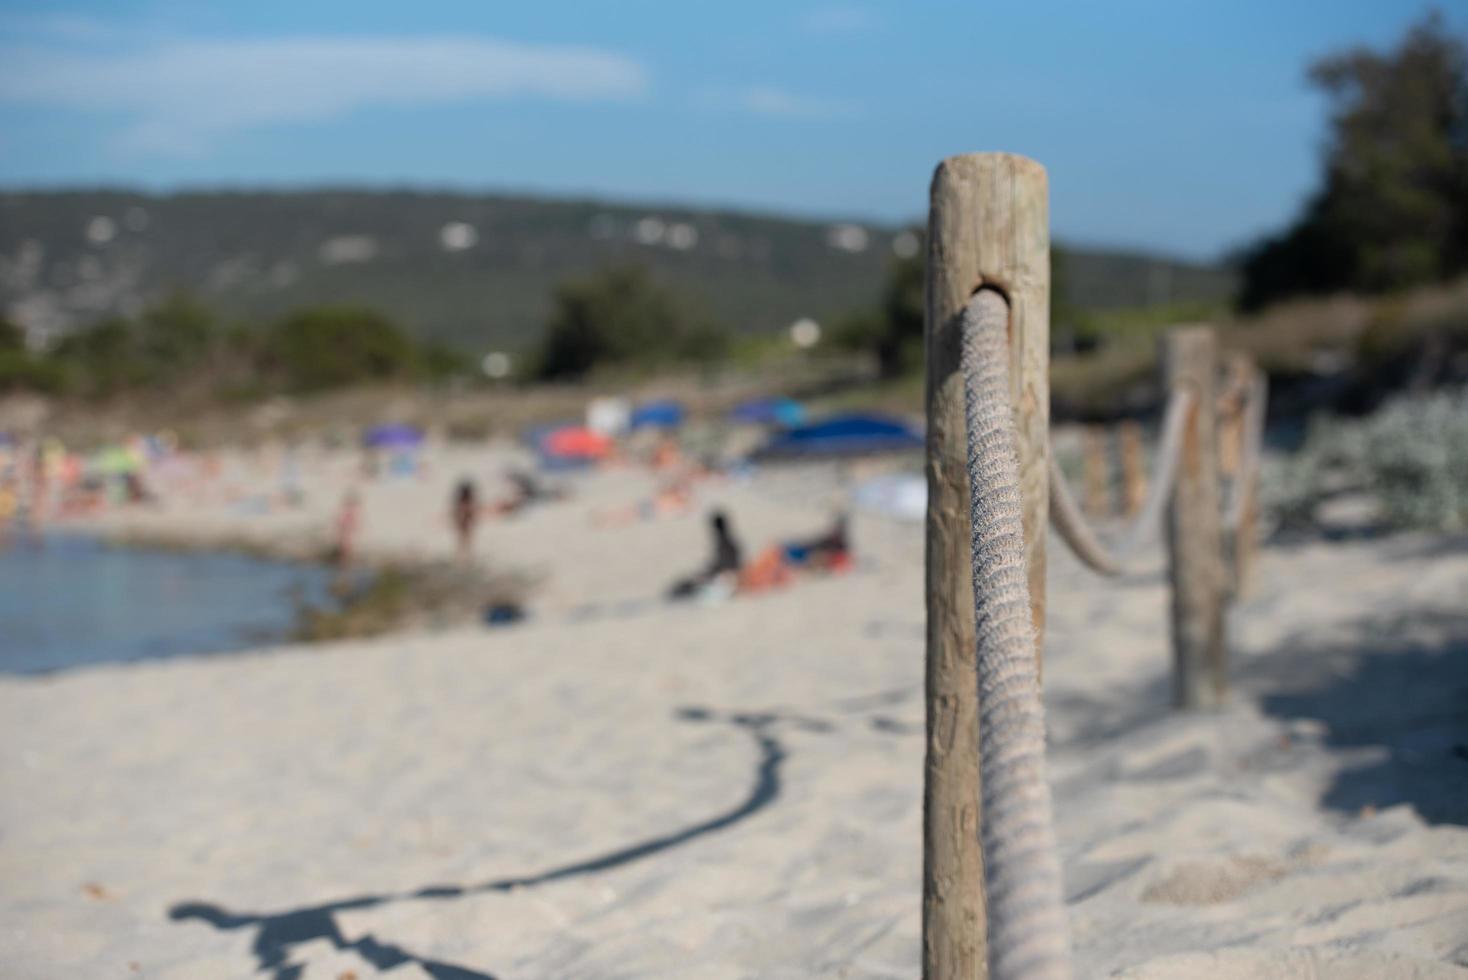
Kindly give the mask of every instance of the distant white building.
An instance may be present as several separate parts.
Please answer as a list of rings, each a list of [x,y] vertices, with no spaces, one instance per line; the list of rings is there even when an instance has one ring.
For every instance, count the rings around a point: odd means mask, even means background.
[[[85,228],[84,234],[87,241],[94,246],[100,246],[109,243],[117,236],[117,224],[110,217],[98,215],[90,219]]]
[[[323,263],[329,265],[358,263],[370,261],[378,255],[378,243],[371,235],[336,235],[322,243],[318,250],[318,256]]]
[[[440,244],[445,251],[454,252],[466,250],[475,246],[479,239],[478,231],[474,226],[466,222],[457,221],[446,223],[440,230]]]
[[[859,253],[865,251],[869,243],[869,234],[866,229],[858,225],[850,224],[837,224],[830,227],[827,232],[827,242],[830,247],[843,251],[853,253]]]

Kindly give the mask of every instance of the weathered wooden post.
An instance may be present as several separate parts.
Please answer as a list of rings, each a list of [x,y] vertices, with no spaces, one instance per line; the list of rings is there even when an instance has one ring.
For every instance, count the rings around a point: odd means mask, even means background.
[[[1086,425],[1082,431],[1083,461],[1083,472],[1085,491],[1085,509],[1090,516],[1102,519],[1110,517],[1112,511],[1109,468],[1107,454],[1107,434],[1105,428],[1099,425]]]
[[[1244,415],[1253,374],[1252,361],[1246,353],[1234,351],[1223,358],[1224,363],[1222,388],[1217,401],[1219,464],[1221,478],[1230,482],[1236,477],[1241,461],[1244,426]]]
[[[1183,442],[1174,491],[1169,505],[1167,542],[1172,594],[1172,638],[1174,661],[1174,705],[1185,708],[1217,704],[1227,692],[1227,671],[1223,615],[1227,588],[1220,509],[1216,413],[1217,345],[1213,329],[1204,326],[1174,328],[1164,339],[1164,391],[1187,389],[1195,395]]]
[[[927,750],[924,777],[923,976],[928,980],[973,980],[987,975],[982,864],[979,841],[976,649],[969,524],[969,498],[959,313],[982,286],[1003,292],[1010,307],[1010,387],[1015,412],[1031,605],[1038,633],[1044,624],[1045,532],[1048,515],[1047,479],[1049,280],[1048,178],[1042,165],[1020,156],[992,153],[951,157],[938,166],[931,188],[927,261],[926,370],[928,502],[926,532],[927,653],[926,670]]]
[[[1245,594],[1250,584],[1257,547],[1258,468],[1259,440],[1262,434],[1265,388],[1263,376],[1251,354],[1243,351],[1232,351],[1225,359],[1226,392],[1219,416],[1226,429],[1221,436],[1221,470],[1229,479],[1231,507],[1227,517],[1230,549],[1227,556],[1231,566],[1231,591],[1233,598]]]
[[[1119,433],[1120,456],[1123,491],[1123,507],[1125,516],[1130,518],[1140,511],[1146,500],[1147,487],[1141,429],[1140,423],[1133,419],[1127,419],[1120,424]]]

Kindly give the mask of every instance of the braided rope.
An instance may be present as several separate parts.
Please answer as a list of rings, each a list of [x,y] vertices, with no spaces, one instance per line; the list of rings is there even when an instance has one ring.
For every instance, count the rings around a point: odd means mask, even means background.
[[[1045,765],[1045,732],[1039,685],[1036,641],[1029,600],[1013,417],[1009,392],[1007,335],[1009,311],[1003,296],[991,290],[980,290],[962,313],[963,365],[971,504],[973,583],[976,624],[982,818],[981,829],[988,914],[988,948],[991,978],[1000,980],[1068,980],[1071,976],[1069,936]]]
[[[1195,399],[1193,392],[1181,388],[1171,393],[1165,411],[1155,473],[1143,506],[1110,546],[1106,545],[1084,516],[1057,463],[1053,452],[1049,454],[1049,497],[1052,523],[1059,535],[1081,562],[1094,571],[1105,576],[1118,576],[1126,572],[1126,563],[1160,526],[1162,514],[1172,490],[1180,460],[1184,434]]]

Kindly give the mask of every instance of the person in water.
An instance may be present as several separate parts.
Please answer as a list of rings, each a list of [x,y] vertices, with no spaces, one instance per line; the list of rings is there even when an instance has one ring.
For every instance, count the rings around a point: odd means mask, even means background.
[[[454,495],[451,511],[451,518],[457,537],[457,553],[460,562],[467,563],[472,555],[474,533],[481,513],[476,488],[472,480],[464,479],[459,484]]]
[[[736,579],[743,565],[742,548],[734,535],[727,515],[722,511],[715,511],[710,516],[710,528],[712,539],[713,553],[704,568],[697,573],[674,583],[669,592],[670,598],[679,599],[697,596],[710,586],[720,582]]]

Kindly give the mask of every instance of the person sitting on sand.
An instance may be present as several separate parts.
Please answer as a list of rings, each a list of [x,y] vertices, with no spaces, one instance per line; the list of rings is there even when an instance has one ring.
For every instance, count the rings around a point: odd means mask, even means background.
[[[849,567],[851,562],[851,552],[848,515],[844,512],[837,512],[831,529],[810,540],[786,542],[782,546],[785,559],[793,566],[825,571],[841,571]]]
[[[486,510],[493,515],[506,516],[516,513],[534,504],[550,502],[565,499],[566,489],[559,487],[548,487],[540,481],[530,472],[518,469],[506,469],[504,476],[513,488],[511,495],[487,507]]]
[[[837,513],[831,528],[815,538],[772,544],[761,551],[743,567],[738,578],[738,591],[742,594],[751,594],[782,588],[790,584],[796,571],[840,572],[848,569],[851,565],[848,519],[845,513]]]
[[[669,591],[669,597],[675,599],[691,598],[705,593],[713,587],[727,584],[731,590],[743,565],[741,546],[733,534],[727,515],[721,511],[714,511],[710,516],[710,528],[713,540],[713,554],[704,568],[694,575],[675,582]]]
[[[451,518],[457,537],[457,550],[458,558],[461,563],[467,563],[472,553],[473,537],[480,514],[480,508],[475,485],[470,479],[464,479],[459,483],[455,492],[451,508]]]

